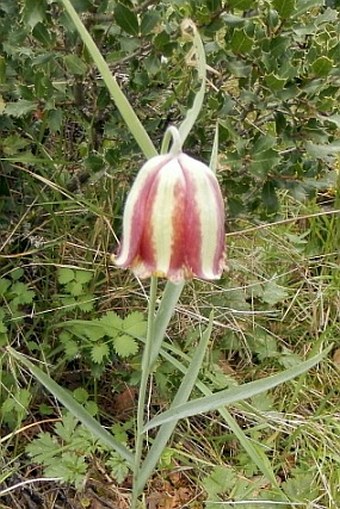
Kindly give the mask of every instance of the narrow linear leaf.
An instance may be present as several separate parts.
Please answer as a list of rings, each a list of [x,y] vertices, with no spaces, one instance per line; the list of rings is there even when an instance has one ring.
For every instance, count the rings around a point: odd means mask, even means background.
[[[187,31],[187,33],[193,30],[193,54],[196,61],[198,76],[201,81],[201,86],[195,97],[192,107],[188,110],[185,118],[179,128],[182,143],[184,143],[186,139],[197,119],[201,110],[204,101],[206,78],[206,61],[204,47],[198,31],[195,25],[190,21],[188,26],[184,26],[183,32]]]
[[[127,461],[130,466],[134,466],[134,461],[132,453],[123,445],[119,442],[88,413],[83,406],[78,403],[65,389],[60,386],[39,368],[30,362],[27,358],[10,347],[8,347],[9,354],[19,361],[23,365],[28,368],[32,375],[62,403],[88,430],[92,432],[95,437],[117,452]]]
[[[209,166],[212,171],[216,174],[218,161],[218,157],[219,137],[219,126],[218,121],[216,124],[213,145],[210,160]]]
[[[245,384],[241,386],[221,391],[213,395],[194,400],[166,411],[152,419],[145,427],[143,431],[147,431],[155,427],[171,421],[199,414],[218,409],[219,407],[247,399],[261,393],[273,388],[294,378],[304,373],[321,361],[329,352],[332,347],[328,347],[323,352],[300,364],[281,373],[259,380]]]
[[[166,285],[160,305],[156,315],[154,326],[153,346],[150,358],[150,368],[151,370],[158,357],[165,334],[167,328],[176,306],[182,291],[184,287],[184,283],[175,284],[168,281]]]
[[[204,357],[209,340],[211,335],[213,323],[213,315],[211,314],[208,327],[201,336],[199,344],[177,392],[171,406],[181,405],[186,403],[195,385]],[[159,430],[151,448],[146,458],[141,467],[137,477],[136,490],[141,493],[148,479],[152,473],[161,455],[177,424],[177,419],[173,421],[163,424]]]
[[[276,486],[281,491],[279,487],[274,473],[271,467],[270,461],[268,459],[263,450],[256,447],[246,435],[235,419],[233,417],[226,408],[220,406],[217,410],[235,435],[246,452],[259,469],[272,485]],[[187,370],[186,366],[179,361],[172,355],[167,352],[162,347],[161,355],[177,369],[184,374],[185,374]],[[204,383],[199,380],[196,380],[196,387],[206,396],[211,396],[213,393]],[[184,359],[188,357],[187,355],[168,343],[163,346]]]
[[[129,129],[131,133],[147,159],[157,155],[157,151],[143,126],[126,97],[120,88],[114,77],[113,77],[107,64],[91,36],[80,19],[77,13],[69,0],[60,0],[68,14],[72,20],[79,33],[79,34],[93,59],[108,89],[110,94]]]

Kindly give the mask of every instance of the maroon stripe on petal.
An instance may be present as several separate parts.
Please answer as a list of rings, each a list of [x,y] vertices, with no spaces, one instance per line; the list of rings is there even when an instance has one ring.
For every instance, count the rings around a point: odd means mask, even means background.
[[[201,242],[202,234],[198,206],[195,194],[196,190],[195,182],[190,173],[185,171],[183,167],[183,172],[186,183],[186,194],[185,215],[184,219],[185,225],[185,229],[183,241],[184,250],[184,264],[187,275],[187,277],[192,277],[192,275],[201,276]]]
[[[172,253],[171,255],[169,271],[168,275],[170,279],[174,280],[183,278],[183,270],[185,258],[186,244],[186,240],[185,236],[186,232],[186,185],[179,181],[175,187],[174,192],[174,197],[173,197],[175,204],[172,212],[173,236],[171,248]]]
[[[145,201],[143,229],[138,253],[140,258],[147,267],[152,271],[156,271],[156,252],[153,237],[154,234],[153,229],[153,222],[157,213],[154,207],[155,199],[157,193],[159,181],[159,175],[157,174],[154,178],[151,184],[148,195]]]
[[[148,204],[150,192],[153,184],[162,165],[159,162],[152,170],[144,181],[142,185],[140,183],[140,177],[146,165],[142,167],[131,189],[126,202],[124,214],[123,237],[122,242],[115,261],[117,265],[125,268],[131,265],[136,258],[140,258],[140,248],[145,227]],[[127,249],[127,254],[124,260],[118,259]],[[128,228],[130,228],[130,236],[127,235]],[[137,200],[135,200],[135,193],[137,193]],[[128,247],[124,244],[128,242]],[[146,164],[150,164],[149,160]],[[131,211],[131,207],[134,209]]]

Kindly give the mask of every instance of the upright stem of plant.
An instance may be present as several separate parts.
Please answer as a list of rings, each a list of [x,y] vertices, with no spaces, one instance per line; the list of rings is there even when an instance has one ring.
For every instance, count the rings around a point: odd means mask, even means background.
[[[136,488],[138,475],[141,464],[142,454],[144,439],[143,429],[144,425],[144,410],[150,372],[150,362],[154,332],[155,309],[156,305],[157,289],[157,277],[152,277],[151,280],[149,301],[148,310],[148,323],[146,340],[142,360],[142,370],[138,401],[137,414],[135,452],[135,460],[133,482],[133,491],[132,496],[131,509],[136,509],[139,493]]]

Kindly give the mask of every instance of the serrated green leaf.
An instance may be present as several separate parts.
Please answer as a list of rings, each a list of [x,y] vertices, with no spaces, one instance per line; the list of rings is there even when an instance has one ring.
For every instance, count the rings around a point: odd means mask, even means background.
[[[52,461],[54,461],[54,457],[60,453],[60,447],[56,439],[49,432],[43,432],[39,433],[38,437],[28,444],[25,449],[27,454],[36,462],[42,464],[48,464]]]
[[[73,391],[73,395],[78,402],[80,403],[84,403],[88,400],[89,396],[87,390],[82,387],[79,387]]]
[[[280,160],[280,158],[277,151],[273,149],[268,150],[259,152],[253,154],[253,161],[250,163],[249,168],[252,173],[260,177],[265,177],[272,169],[276,167],[276,166]]]
[[[316,76],[321,77],[327,76],[333,67],[334,65],[334,61],[326,56],[322,56],[318,58],[312,63],[311,68],[313,72]]]
[[[18,305],[23,304],[21,305],[33,303],[32,302],[35,295],[34,291],[28,289],[27,285],[24,283],[18,282],[13,284],[11,288],[11,292],[17,296],[16,298],[16,302]]]
[[[107,335],[111,337],[116,337],[118,332],[122,330],[122,327],[123,321],[118,315],[118,314],[112,311],[109,311],[103,316],[99,319],[99,322],[106,332]]]
[[[272,148],[276,145],[277,141],[275,137],[270,135],[260,135],[256,140],[253,146],[252,154],[259,154],[268,150]]]
[[[0,296],[4,296],[7,291],[11,285],[11,281],[5,278],[1,278],[0,281]]]
[[[262,298],[263,301],[271,305],[274,305],[285,300],[286,299],[288,295],[286,289],[281,286],[277,285],[278,284],[274,281],[270,281],[265,284],[264,291]]]
[[[122,329],[129,334],[133,336],[145,336],[147,328],[147,323],[145,319],[143,314],[139,312],[132,312],[124,319],[122,325]]]
[[[76,272],[75,270],[75,279],[78,283],[85,284],[91,281],[92,280],[94,275],[93,272],[83,270],[81,271],[77,270]]]
[[[236,476],[234,472],[231,468],[224,466],[216,466],[213,470],[209,476],[204,479],[202,483],[210,498],[218,494],[224,494],[227,490],[231,491],[235,484],[237,480]]]
[[[93,310],[94,306],[94,296],[91,294],[83,294],[79,299],[77,303],[77,307],[82,311],[85,313],[87,313]]]
[[[87,465],[85,461],[87,459],[83,456],[80,456],[73,453],[67,452],[62,454],[60,458],[56,461],[48,465],[45,469],[45,476],[55,478],[60,478],[64,483],[74,484],[77,489],[80,489],[84,482],[87,471]]]
[[[338,129],[340,129],[340,114],[334,113],[336,114],[328,115],[330,116],[322,115],[318,115],[318,118],[323,121],[332,123],[337,126]]]
[[[114,10],[115,19],[117,24],[127,33],[134,36],[138,36],[139,32],[139,26],[138,19],[135,13],[129,8],[122,4],[118,3]]]
[[[32,112],[37,109],[38,105],[39,104],[35,101],[31,101],[23,99],[22,99],[15,102],[7,102],[5,107],[4,112],[6,115],[16,117],[18,118]]]
[[[340,152],[340,141],[336,141],[328,144],[315,144],[310,142],[306,143],[306,151],[312,156],[318,158],[327,160],[331,157],[333,157]]]
[[[15,270],[10,273],[10,276],[13,281],[16,281],[23,277],[24,273],[24,269],[20,268],[16,268]]]
[[[300,16],[314,7],[319,7],[324,5],[324,4],[323,0],[297,0],[297,6],[296,11],[294,14],[294,18],[296,19]]]
[[[97,341],[102,338],[106,335],[106,332],[101,323],[97,320],[93,320],[91,321],[78,321],[77,325],[74,326],[73,329],[80,331],[81,334],[83,334],[92,341]]]
[[[134,458],[131,452],[123,445],[113,438],[113,436],[90,415],[83,406],[78,403],[70,394],[70,393],[58,384],[40,369],[37,367],[24,356],[20,354],[10,347],[8,347],[8,353],[28,368],[35,378],[47,388],[72,414],[78,418],[87,429],[89,431],[98,439],[102,441],[105,445],[121,454],[124,459],[132,466],[134,465]]]
[[[55,431],[60,438],[66,442],[68,442],[72,441],[72,437],[74,433],[79,421],[69,412],[66,412],[63,416],[63,418],[61,422],[57,422],[54,427]]]
[[[146,57],[143,62],[145,68],[149,76],[153,77],[154,76],[159,72],[161,65],[161,63],[159,59],[156,55],[151,55],[147,57]]]
[[[109,357],[110,351],[109,346],[105,343],[98,343],[94,345],[93,346],[90,353],[92,361],[97,364],[102,364],[105,357]]]
[[[138,351],[138,344],[135,339],[128,335],[124,334],[117,337],[113,339],[114,348],[118,356],[124,358],[135,355]]]
[[[29,25],[33,29],[39,22],[43,22],[46,16],[47,6],[45,0],[25,0],[23,12],[23,21]]]
[[[67,284],[66,290],[73,296],[77,297],[80,296],[83,292],[83,288],[82,284],[76,281],[71,281],[71,282]]]
[[[64,342],[64,350],[66,357],[70,360],[76,358],[79,354],[80,352],[78,344],[73,340],[70,339],[66,342]]]
[[[66,55],[63,60],[66,67],[69,72],[74,75],[84,75],[87,73],[88,67],[86,63],[79,57],[76,55]]]
[[[1,406],[1,414],[4,415],[12,413],[14,409],[15,405],[15,403],[12,397],[8,397],[10,398],[5,399]]]
[[[49,28],[46,23],[40,22],[33,28],[32,33],[33,37],[37,40],[44,46],[47,48],[49,48],[54,44],[56,37],[53,31],[49,30]],[[42,58],[43,58],[43,55],[38,55]]]
[[[57,275],[58,281],[60,284],[64,285],[75,279],[75,271],[71,269],[67,268],[60,268],[58,271]]]
[[[120,456],[113,452],[114,453],[111,453],[109,458],[105,463],[105,464],[110,470],[112,475],[118,484],[122,484],[126,478],[129,473],[129,469],[126,463]]]
[[[54,133],[60,132],[62,128],[63,117],[63,113],[61,109],[57,110],[53,109],[49,111],[48,110],[47,119],[47,124],[50,130]]]
[[[263,78],[266,84],[270,89],[271,90],[275,92],[283,89],[285,85],[287,80],[285,78],[281,78],[273,72]]]

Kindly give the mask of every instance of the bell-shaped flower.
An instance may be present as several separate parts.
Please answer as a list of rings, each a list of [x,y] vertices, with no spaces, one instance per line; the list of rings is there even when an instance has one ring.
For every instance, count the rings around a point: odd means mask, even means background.
[[[130,267],[136,276],[143,278],[153,275],[166,277],[175,283],[195,276],[207,280],[220,278],[224,265],[224,205],[220,187],[213,171],[208,166],[179,151],[176,155],[170,154],[156,156],[147,161],[140,170],[127,198],[123,220],[123,239],[118,254],[113,260],[116,265],[123,268]]]

